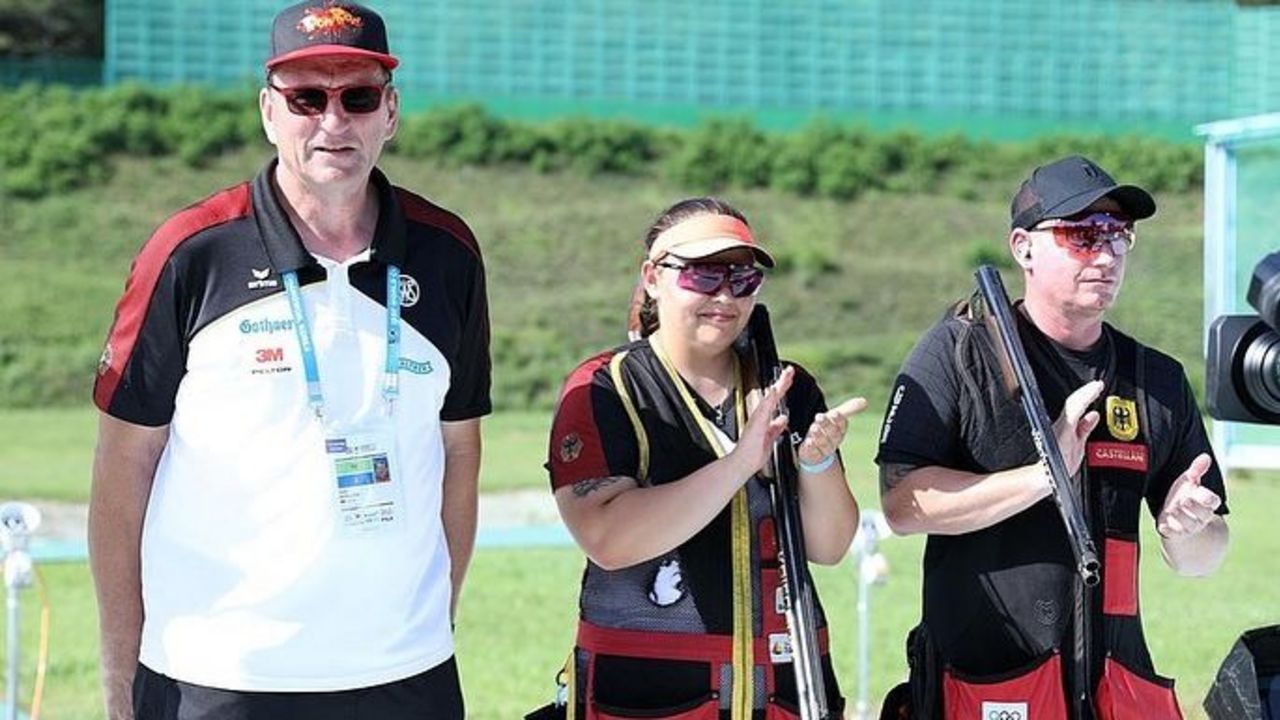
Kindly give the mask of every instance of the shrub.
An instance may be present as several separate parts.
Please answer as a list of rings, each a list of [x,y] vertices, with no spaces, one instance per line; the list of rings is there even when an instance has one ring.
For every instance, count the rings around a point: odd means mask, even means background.
[[[697,191],[713,191],[729,186],[749,188],[768,186],[776,141],[757,128],[749,120],[738,118],[719,118],[710,120],[687,133],[683,144],[672,157],[668,172],[672,179]]]
[[[1004,270],[1012,269],[1014,265],[1008,249],[1001,244],[985,239],[971,241],[966,252],[966,260],[968,269],[973,269],[986,264],[993,265],[999,269]]]
[[[86,342],[43,343],[33,342],[17,343],[0,341],[0,398],[4,398],[3,407],[30,408],[85,402],[89,397],[102,347]]]
[[[843,135],[841,128],[826,118],[820,118],[805,126],[800,132],[780,140],[777,154],[774,160],[770,186],[783,191],[806,196],[814,193],[818,188],[819,160],[828,150],[842,143]]]
[[[482,164],[503,160],[495,151],[506,126],[477,103],[433,109],[421,115],[404,118],[395,143],[395,151],[411,157],[432,158],[455,164]]]
[[[603,173],[640,174],[662,170],[675,181],[699,192],[730,187],[771,187],[791,193],[849,200],[873,188],[899,193],[948,191],[963,198],[978,198],[993,183],[1012,183],[1032,166],[1072,153],[1088,154],[1119,177],[1157,192],[1186,190],[1202,181],[1200,149],[1142,137],[1055,135],[1021,143],[981,143],[956,134],[933,138],[906,130],[879,134],[820,118],[793,134],[767,134],[744,118],[715,118],[687,131],[668,131],[624,121],[572,117],[540,125],[498,118],[478,104],[441,107],[404,118],[391,152],[458,165],[522,163],[544,171],[567,169],[592,175]],[[110,155],[123,153],[152,156],[175,154],[193,166],[262,137],[256,104],[246,92],[217,93],[204,88],[151,88],[128,84],[115,87],[74,91],[63,87],[30,85],[0,93],[0,152],[1,190],[27,199],[96,182],[108,175]]]
[[[547,129],[550,142],[561,159],[560,165],[589,174],[609,173],[636,174],[645,171],[658,156],[657,136],[655,132],[637,124],[586,118],[572,118],[556,122]]]

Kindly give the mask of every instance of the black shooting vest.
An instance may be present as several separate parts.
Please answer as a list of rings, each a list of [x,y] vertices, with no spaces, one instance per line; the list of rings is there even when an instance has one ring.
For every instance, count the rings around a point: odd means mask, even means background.
[[[1070,697],[1076,637],[1072,622],[1075,603],[1075,565],[1063,523],[1052,499],[1047,499],[992,527],[959,536],[929,536],[925,555],[923,623],[915,642],[928,643],[930,652],[913,651],[917,658],[929,655],[935,680],[929,684],[931,694],[947,689],[948,720],[972,710],[957,698],[966,697],[978,708],[990,683],[998,680],[1010,685],[1009,693],[1039,693],[1054,682]],[[1126,697],[1137,694],[1137,701],[1155,705],[1172,698],[1172,682],[1155,676],[1138,612],[1138,525],[1153,463],[1144,381],[1146,348],[1126,335],[1105,324],[1103,365],[1096,374],[1106,385],[1095,407],[1103,416],[1089,439],[1076,491],[1102,563],[1101,582],[1084,593],[1091,698],[1100,691],[1107,702],[1114,702],[1115,687],[1099,688],[1099,681],[1125,672]],[[957,468],[986,474],[1039,461],[1021,403],[1008,392],[1001,375],[993,339],[982,324],[967,323],[958,336],[954,355],[961,385],[960,422],[966,456],[958,459]],[[1092,378],[1079,378],[1058,352],[1020,311],[1014,314],[1050,419],[1059,417],[1068,394]],[[1065,717],[1045,708],[1058,704],[1044,698],[1038,712],[1032,699],[1032,717]],[[942,717],[942,697],[935,696],[936,717]]]
[[[589,562],[583,576],[575,670],[574,720],[592,720],[603,713],[611,717],[702,717],[742,720],[776,718],[796,700],[794,669],[777,655],[787,626],[777,600],[781,582],[768,486],[758,477],[750,479],[730,504],[706,526],[670,553],[633,566],[610,571]],[[608,367],[612,384],[628,413],[639,449],[637,480],[643,485],[659,485],[683,478],[719,457],[707,436],[710,410],[644,340],[617,349]],[[829,707],[837,713],[844,707],[824,643],[820,643]],[[747,414],[740,392],[731,414],[719,428],[735,441]],[[826,617],[814,596],[821,639],[826,640]],[[665,579],[676,566],[681,577],[677,593]],[[748,385],[740,373],[738,388]]]

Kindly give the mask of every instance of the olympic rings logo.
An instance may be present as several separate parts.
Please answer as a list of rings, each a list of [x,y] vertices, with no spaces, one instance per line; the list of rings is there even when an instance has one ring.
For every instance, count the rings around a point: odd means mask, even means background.
[[[987,720],[1023,720],[1023,716],[1021,712],[1014,710],[1013,711],[1007,710],[992,710],[987,715]]]

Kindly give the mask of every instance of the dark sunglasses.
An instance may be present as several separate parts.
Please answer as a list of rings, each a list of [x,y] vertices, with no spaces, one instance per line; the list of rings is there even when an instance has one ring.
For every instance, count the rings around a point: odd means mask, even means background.
[[[1076,256],[1095,257],[1107,246],[1114,256],[1123,256],[1132,249],[1136,241],[1134,223],[1130,220],[1107,213],[1098,212],[1083,218],[1053,220],[1053,225],[1037,228],[1035,230],[1052,232],[1056,244]]]
[[[717,294],[727,282],[731,296],[737,298],[744,298],[754,295],[762,285],[764,278],[763,269],[753,265],[718,263],[693,263],[681,264],[658,262],[656,266],[678,270],[676,284],[683,289],[709,296]]]
[[[377,111],[381,106],[386,84],[374,84],[342,86],[330,88],[315,86],[308,86],[285,88],[270,84],[268,86],[283,96],[290,111],[295,115],[314,116],[323,114],[333,96],[337,95],[345,112],[352,114],[368,114]]]

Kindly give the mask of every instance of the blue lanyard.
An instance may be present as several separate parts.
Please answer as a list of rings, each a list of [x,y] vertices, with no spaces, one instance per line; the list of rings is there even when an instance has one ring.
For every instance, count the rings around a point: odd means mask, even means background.
[[[324,401],[312,335],[306,315],[296,271],[287,271],[282,276],[302,356],[309,404],[318,419],[324,415]],[[388,414],[392,413],[399,393],[398,378],[400,351],[400,322],[401,318],[400,269],[394,265],[389,265],[387,269],[386,305],[387,311],[386,348],[382,395],[387,405]]]

